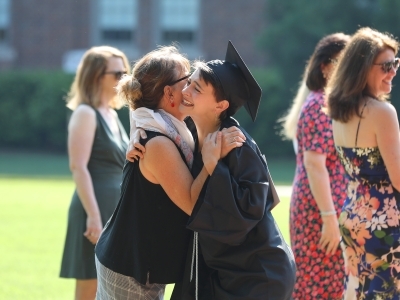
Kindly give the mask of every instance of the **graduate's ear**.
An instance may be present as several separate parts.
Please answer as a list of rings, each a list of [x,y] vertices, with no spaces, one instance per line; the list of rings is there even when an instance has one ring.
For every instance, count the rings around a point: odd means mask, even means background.
[[[225,100],[221,100],[220,102],[217,102],[217,106],[216,107],[219,114],[220,114],[226,110],[228,109],[229,105],[229,101]]]

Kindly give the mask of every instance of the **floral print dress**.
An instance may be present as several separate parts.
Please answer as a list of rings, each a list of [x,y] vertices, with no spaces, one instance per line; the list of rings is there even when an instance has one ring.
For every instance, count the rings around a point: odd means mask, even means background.
[[[326,167],[328,171],[331,185],[332,196],[335,208],[339,216],[344,201],[346,197],[346,190],[347,182],[344,169],[337,155],[333,140],[331,119],[321,110],[324,104],[324,95],[322,91],[311,92],[302,108],[297,130],[298,153],[296,159],[296,170],[290,207],[290,229],[291,245],[295,257],[297,270],[296,274],[297,278],[293,295],[294,300],[304,300],[341,299],[343,293],[344,273],[344,262],[340,247],[333,256],[326,255],[324,251],[320,250],[318,244],[321,236],[322,222],[317,204],[311,192],[303,160],[305,151],[313,151],[326,155]]]
[[[346,278],[344,299],[374,299],[378,300],[389,299],[400,299],[400,247],[399,214],[398,208],[399,194],[393,187],[378,147],[363,148],[359,147],[349,148],[337,146],[340,159],[345,167],[349,180],[347,195],[339,221],[342,238],[341,244],[345,259]]]

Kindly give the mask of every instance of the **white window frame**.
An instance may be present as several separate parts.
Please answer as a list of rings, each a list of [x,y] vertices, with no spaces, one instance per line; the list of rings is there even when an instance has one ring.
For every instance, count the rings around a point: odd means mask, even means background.
[[[138,19],[138,0],[98,0],[98,18],[97,27],[99,31],[99,38],[100,42],[110,44],[130,44],[134,42],[137,29]]]
[[[200,0],[160,0],[160,29],[161,41],[164,43],[173,42],[177,42],[181,44],[196,44],[198,31],[200,20]]]

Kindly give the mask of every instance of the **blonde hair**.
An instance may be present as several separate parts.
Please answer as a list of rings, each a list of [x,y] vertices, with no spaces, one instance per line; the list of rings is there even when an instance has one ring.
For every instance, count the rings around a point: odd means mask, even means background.
[[[386,49],[391,49],[397,56],[398,48],[398,42],[389,34],[380,32],[369,27],[365,27],[358,30],[354,35],[343,52],[342,58],[334,71],[327,88],[328,112],[332,119],[345,123],[354,115],[361,117],[359,110],[360,103],[367,97],[375,97],[370,91],[367,82],[368,75],[374,63],[375,58]],[[385,101],[388,99],[389,95],[380,95],[378,100]]]
[[[130,68],[128,60],[125,54],[121,51],[113,47],[107,46],[96,46],[98,47],[93,47],[86,51],[81,60],[78,66],[76,74],[66,99],[67,103],[67,107],[73,110],[80,104],[87,104],[96,109],[100,104],[100,95],[99,80],[106,70],[108,61],[111,57],[118,57],[122,59],[127,72],[129,72]],[[116,95],[111,102],[110,106],[117,109],[121,108],[124,104]]]
[[[305,77],[300,83],[297,93],[292,103],[291,108],[287,111],[286,115],[277,121],[282,123],[282,134],[285,139],[291,140],[296,138],[297,125],[301,110],[302,107],[306,99],[310,92],[309,88],[307,87]]]
[[[161,46],[155,50],[151,51],[136,62],[132,70],[132,74],[123,76],[117,86],[117,90],[118,96],[126,102],[132,110],[142,107],[153,109],[157,108],[164,94],[164,87],[170,84],[176,80],[178,75],[175,69],[179,68],[183,71],[190,72],[190,63],[188,59],[181,54],[175,46]]]

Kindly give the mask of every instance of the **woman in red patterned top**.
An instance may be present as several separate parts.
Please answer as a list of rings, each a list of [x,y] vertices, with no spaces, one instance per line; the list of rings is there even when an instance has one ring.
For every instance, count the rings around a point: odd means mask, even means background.
[[[295,256],[297,269],[297,278],[293,295],[294,299],[306,300],[311,299],[340,299],[343,291],[344,269],[344,264],[341,251],[338,247],[340,239],[338,218],[343,202],[346,197],[346,183],[344,175],[344,170],[336,153],[332,135],[331,120],[324,111],[325,101],[324,89],[328,79],[342,51],[350,37],[341,33],[336,33],[327,36],[320,40],[306,67],[305,80],[310,92],[302,107],[297,124],[296,138],[298,146],[296,157],[296,170],[290,207],[290,227],[291,245]]]

